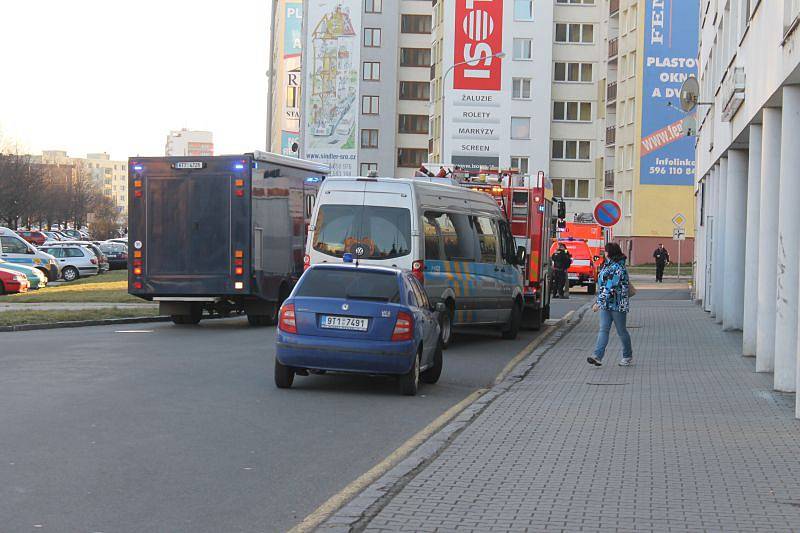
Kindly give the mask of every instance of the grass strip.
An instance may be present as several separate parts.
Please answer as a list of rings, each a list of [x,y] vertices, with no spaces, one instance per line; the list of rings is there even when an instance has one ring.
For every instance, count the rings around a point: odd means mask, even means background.
[[[0,326],[12,326],[26,324],[49,324],[59,322],[93,320],[139,317],[153,317],[158,316],[158,309],[151,309],[147,308],[137,309],[108,308],[106,309],[73,310],[14,311],[0,312]]]
[[[41,290],[20,294],[9,295],[0,297],[0,303],[59,303],[90,302],[113,303],[140,303],[144,301],[127,293],[127,271],[116,271],[96,276],[82,278],[74,282],[61,284],[57,286],[49,286]]]

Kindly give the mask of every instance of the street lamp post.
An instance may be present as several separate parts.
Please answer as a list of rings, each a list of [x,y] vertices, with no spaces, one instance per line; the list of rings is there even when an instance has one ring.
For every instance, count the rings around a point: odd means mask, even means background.
[[[447,75],[458,66],[467,65],[474,65],[481,61],[490,58],[496,58],[501,59],[505,57],[506,53],[501,51],[489,56],[485,56],[472,60],[459,62],[454,64],[447,69],[443,75],[442,80],[442,104],[441,115],[440,138],[440,154],[439,161],[442,166],[445,162],[444,160],[445,154],[445,138],[444,134],[445,124],[444,118],[445,112],[445,106],[446,84]]]

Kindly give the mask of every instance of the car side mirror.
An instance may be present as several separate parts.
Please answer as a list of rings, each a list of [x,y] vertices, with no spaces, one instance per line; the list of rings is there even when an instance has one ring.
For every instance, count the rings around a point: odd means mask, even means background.
[[[593,258],[593,259],[596,263],[600,258],[599,256],[595,255]]]
[[[516,260],[518,265],[524,265],[526,260],[527,252],[525,247],[521,246],[520,245],[517,249]]]
[[[434,311],[439,313],[443,313],[446,309],[444,302],[437,302],[434,307]]]

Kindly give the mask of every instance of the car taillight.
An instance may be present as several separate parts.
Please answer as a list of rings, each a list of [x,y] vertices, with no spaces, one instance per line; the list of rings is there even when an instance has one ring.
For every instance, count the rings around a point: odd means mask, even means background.
[[[391,339],[393,341],[407,341],[413,339],[413,319],[410,314],[403,312],[398,312],[396,322]]]
[[[91,264],[96,265],[98,262],[96,258],[91,258],[90,260]]]
[[[311,266],[310,263],[310,256],[307,254],[305,254],[303,258],[303,269],[306,270]]]
[[[424,283],[424,260],[417,260],[412,263],[412,274],[420,283]]]
[[[286,304],[281,308],[279,322],[278,326],[280,330],[289,333],[297,333],[295,310],[294,304]]]

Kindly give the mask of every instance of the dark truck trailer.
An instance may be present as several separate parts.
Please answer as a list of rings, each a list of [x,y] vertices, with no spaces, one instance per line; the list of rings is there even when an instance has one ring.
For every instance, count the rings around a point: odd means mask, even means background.
[[[279,307],[302,273],[306,234],[318,190],[328,171],[325,165],[269,153],[255,152],[241,155],[202,157],[137,157],[129,159],[129,248],[128,278],[129,294],[159,303],[159,313],[171,316],[175,324],[197,324],[205,312],[225,316],[235,311],[245,312],[251,325],[274,324]]]

